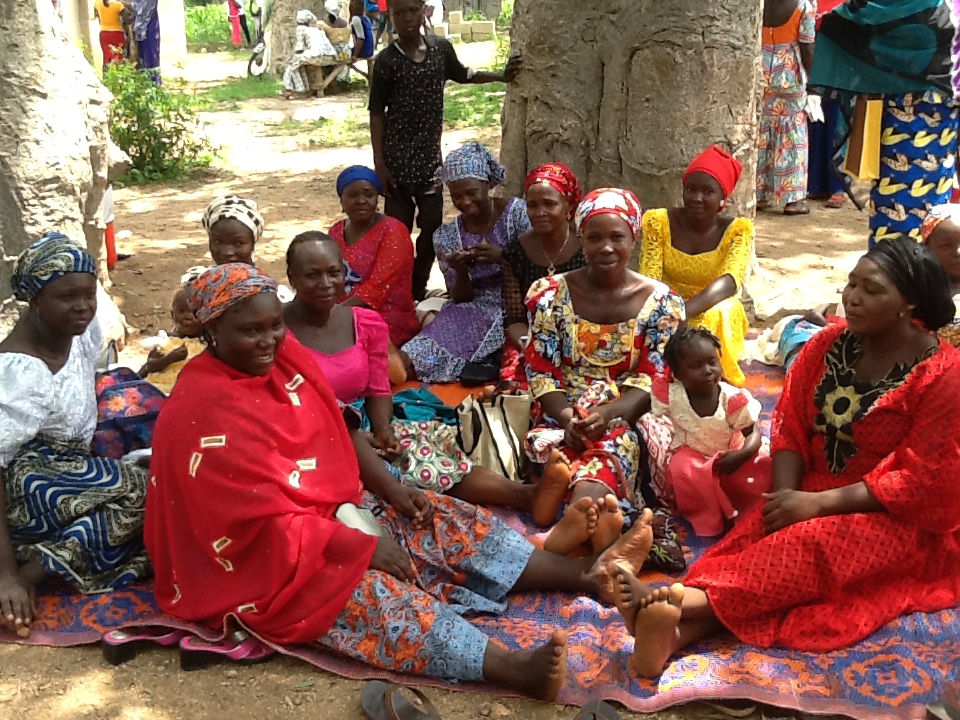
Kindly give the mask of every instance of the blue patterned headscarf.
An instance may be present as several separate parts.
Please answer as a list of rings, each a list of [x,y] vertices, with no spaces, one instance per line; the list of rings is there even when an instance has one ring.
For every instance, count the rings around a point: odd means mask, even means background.
[[[445,161],[440,173],[440,180],[445,184],[466,179],[475,179],[487,182],[491,188],[502,184],[506,177],[506,168],[501,164],[487,147],[479,143],[474,142],[461,147],[450,154]]]
[[[52,232],[46,234],[29,246],[16,260],[10,282],[12,290],[16,298],[22,301],[28,301],[37,296],[45,285],[58,279],[69,273],[82,273],[97,274],[96,263],[93,257],[79,244],[61,233]]]
[[[358,181],[366,181],[373,185],[379,194],[383,194],[382,186],[379,178],[375,171],[367,167],[359,165],[354,165],[343,170],[338,177],[336,183],[336,189],[338,196],[342,197],[348,186]]]

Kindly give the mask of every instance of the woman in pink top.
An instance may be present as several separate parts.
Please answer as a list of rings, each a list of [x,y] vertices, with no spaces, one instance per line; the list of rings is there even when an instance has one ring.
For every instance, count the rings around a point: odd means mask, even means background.
[[[343,292],[345,270],[339,243],[323,233],[312,231],[295,236],[287,252],[287,275],[297,297],[283,308],[286,326],[314,356],[340,402],[349,403],[361,402],[371,427],[370,442],[403,482],[479,505],[503,505],[522,510],[530,510],[538,486],[515,483],[485,468],[473,465],[456,443],[455,430],[443,423],[402,421],[393,418],[393,401],[388,375],[389,332],[385,321],[374,310],[337,303]]]

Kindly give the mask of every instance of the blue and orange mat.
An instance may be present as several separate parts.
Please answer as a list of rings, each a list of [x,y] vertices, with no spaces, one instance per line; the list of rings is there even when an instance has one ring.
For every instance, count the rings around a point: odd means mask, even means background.
[[[672,662],[658,681],[639,680],[627,670],[633,644],[617,612],[589,598],[553,593],[528,593],[512,597],[503,617],[480,616],[470,620],[498,643],[510,649],[531,648],[545,641],[556,626],[570,632],[569,675],[558,702],[577,706],[597,697],[618,701],[635,712],[653,712],[691,701],[741,698],[816,714],[841,714],[862,720],[922,720],[925,704],[937,700],[950,685],[960,684],[960,609],[904,617],[851,648],[823,655],[760,649],[736,643],[731,637],[717,637]],[[208,639],[215,639],[210,630],[183,624],[159,614],[149,585],[103,595],[82,597],[64,588],[39,598],[39,616],[29,640],[0,635],[0,641],[57,646],[71,646],[97,642],[106,630],[131,625],[158,625],[186,629]],[[355,679],[383,678],[495,695],[502,692],[484,685],[453,684],[391,675],[312,646],[274,647],[278,653],[296,657],[334,674]],[[750,365],[747,388],[763,403],[765,427],[782,386],[782,369]],[[688,534],[685,548],[690,561],[699,556],[708,544]],[[511,512],[499,513],[513,527],[529,532],[523,518]],[[667,576],[649,576],[646,581],[671,581]]]

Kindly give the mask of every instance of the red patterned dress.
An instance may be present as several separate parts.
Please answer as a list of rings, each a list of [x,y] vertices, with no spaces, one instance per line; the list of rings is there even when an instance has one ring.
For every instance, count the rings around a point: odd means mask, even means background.
[[[414,252],[409,230],[400,221],[386,216],[353,245],[346,245],[344,238],[345,220],[341,220],[330,229],[330,234],[339,244],[346,263],[359,277],[359,283],[353,287],[346,287],[345,298],[357,296],[370,308],[378,312],[389,326],[391,342],[398,347],[405,343],[420,331],[420,325],[413,302],[412,283]]]
[[[691,568],[686,584],[706,591],[718,619],[742,641],[763,647],[775,645],[806,651],[828,651],[852,645],[903,614],[944,610],[960,602],[960,353],[946,343],[911,368],[899,366],[877,384],[855,382],[853,369],[860,353],[860,341],[841,324],[824,329],[807,344],[792,367],[774,417],[773,450],[800,452],[808,469],[799,490],[817,492],[864,482],[886,511],[816,518],[765,536],[759,507]]]

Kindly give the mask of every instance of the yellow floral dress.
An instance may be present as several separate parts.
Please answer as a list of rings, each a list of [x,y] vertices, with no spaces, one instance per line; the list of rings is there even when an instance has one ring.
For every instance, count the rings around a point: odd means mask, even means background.
[[[739,217],[731,221],[716,250],[691,256],[673,247],[667,209],[654,209],[645,213],[643,220],[643,238],[639,272],[652,279],[664,282],[687,301],[704,290],[709,284],[726,274],[731,276],[736,284],[736,294],[693,318],[687,318],[690,326],[707,328],[721,341],[721,365],[725,379],[734,386],[742,387],[746,378],[738,364],[744,353],[744,342],[749,325],[739,294],[747,271],[754,239],[754,230],[751,220]]]

